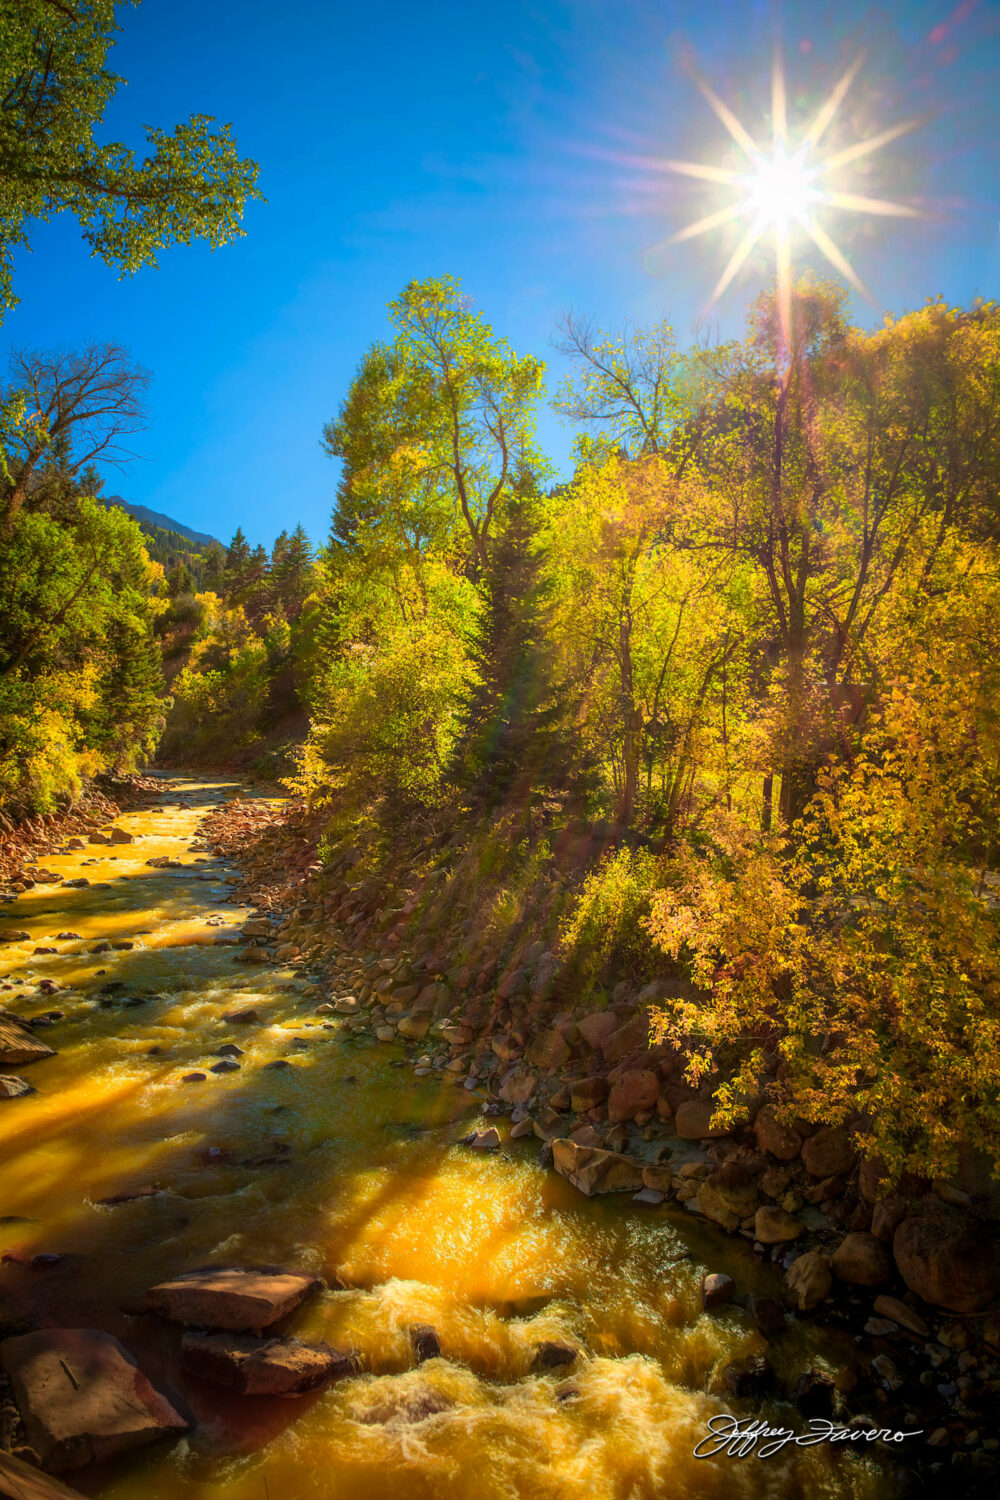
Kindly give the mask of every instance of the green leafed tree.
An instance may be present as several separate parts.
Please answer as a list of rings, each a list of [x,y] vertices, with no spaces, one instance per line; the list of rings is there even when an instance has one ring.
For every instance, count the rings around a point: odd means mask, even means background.
[[[105,109],[123,80],[106,66],[118,29],[115,0],[5,0],[0,7],[0,314],[17,301],[12,285],[15,249],[28,245],[30,224],[67,212],[76,218],[93,253],[127,274],[156,263],[157,253],[169,245],[204,238],[214,249],[242,234],[240,225],[246,201],[259,197],[256,163],[239,156],[228,125],[213,129],[213,117],[198,114],[169,131],[148,126],[143,155],[122,142],[97,140]]]
[[[358,546],[360,531],[386,548],[397,544],[416,552],[447,539],[476,575],[487,570],[489,541],[503,497],[521,466],[545,469],[534,443],[535,410],[541,393],[544,364],[531,356],[519,358],[472,309],[453,277],[411,283],[388,310],[396,335],[391,345],[377,344],[369,351],[339,415],[324,428],[324,447],[344,464],[333,540]]]

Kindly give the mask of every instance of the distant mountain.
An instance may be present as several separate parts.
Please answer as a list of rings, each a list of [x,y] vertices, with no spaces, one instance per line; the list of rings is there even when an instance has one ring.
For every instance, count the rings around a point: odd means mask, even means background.
[[[191,542],[198,551],[203,550],[213,544],[222,546],[216,538],[208,534],[199,532],[172,518],[142,505],[129,502],[117,495],[99,497],[109,509],[112,505],[117,505],[133,517],[145,528],[154,528],[159,531],[177,534]]]

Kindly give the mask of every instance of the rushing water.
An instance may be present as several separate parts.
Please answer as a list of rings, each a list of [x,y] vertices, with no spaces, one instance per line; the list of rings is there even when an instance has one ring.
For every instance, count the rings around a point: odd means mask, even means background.
[[[190,848],[203,815],[235,791],[230,784],[170,780],[161,807],[120,818],[137,843],[43,858],[62,878],[89,877],[85,889],[40,885],[0,911],[0,924],[30,931],[32,942],[0,948],[1,1003],[27,1016],[62,1009],[65,1018],[41,1033],[59,1054],[24,1071],[38,1093],[0,1104],[0,1249],[15,1256],[0,1271],[0,1295],[10,1316],[106,1329],[117,1335],[194,1424],[187,1437],[66,1478],[99,1500],[451,1500],[638,1500],[760,1496],[873,1497],[887,1493],[885,1474],[843,1447],[787,1448],[780,1457],[696,1459],[691,1452],[724,1402],[704,1391],[727,1358],[761,1353],[766,1345],[741,1308],[703,1315],[698,1286],[705,1269],[729,1271],[741,1292],[779,1292],[778,1274],[757,1264],[745,1240],[726,1238],[678,1209],[641,1210],[622,1198],[590,1201],[536,1162],[537,1141],[483,1157],[455,1143],[480,1103],[441,1078],[414,1079],[399,1049],[350,1036],[315,1013],[320,994],[291,969],[235,965],[233,948],[216,943],[249,914],[230,902],[232,869]],[[179,1375],[179,1329],[134,1313],[140,1294],[157,1279],[208,1262],[285,1264],[338,1281],[291,1318],[289,1332],[362,1351],[367,1373],[302,1398],[241,1398]],[[530,1374],[532,1350],[543,1337],[580,1341],[592,1355],[571,1371]],[[786,1374],[818,1361],[816,1330],[793,1324],[774,1356]],[[414,1369],[408,1328],[422,1322],[438,1330],[443,1356]],[[244,1047],[240,1071],[184,1084],[187,1071],[207,1071],[222,1043]],[[109,1208],[97,1200],[149,1184],[160,1192]],[[251,1004],[261,1024],[234,1028],[223,1015]],[[133,940],[133,950],[92,953],[96,939]],[[768,1406],[770,1419],[802,1428],[790,1406]],[[151,869],[145,862],[160,855],[182,860],[182,869]],[[65,1258],[46,1267],[28,1267],[30,1255],[57,1252]],[[57,994],[39,993],[39,980],[55,980]]]

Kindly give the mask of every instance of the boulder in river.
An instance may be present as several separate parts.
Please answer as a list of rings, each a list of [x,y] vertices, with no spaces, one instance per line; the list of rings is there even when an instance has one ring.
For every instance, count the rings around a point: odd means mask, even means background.
[[[532,1360],[532,1370],[540,1371],[563,1367],[573,1363],[580,1355],[580,1349],[566,1342],[554,1340],[547,1340],[536,1346]]]
[[[429,1325],[414,1325],[410,1330],[411,1343],[418,1363],[423,1363],[430,1359],[441,1357],[441,1349],[439,1337],[435,1329]]]
[[[553,1164],[556,1170],[587,1196],[612,1192],[635,1192],[643,1187],[641,1166],[629,1157],[607,1150],[580,1146],[566,1137],[552,1140]]]
[[[712,1273],[704,1275],[701,1288],[703,1310],[712,1311],[731,1303],[735,1293],[735,1283],[732,1277],[724,1273]]]
[[[186,1333],[182,1341],[182,1364],[186,1373],[247,1395],[295,1395],[319,1388],[337,1378],[358,1373],[361,1367],[360,1357],[354,1351],[342,1351],[325,1344],[309,1344],[293,1338],[262,1339],[231,1333]]]
[[[151,1288],[144,1297],[143,1310],[158,1313],[175,1321],[199,1327],[237,1332],[260,1332],[294,1310],[306,1296],[321,1286],[319,1279],[306,1273],[288,1271],[278,1267],[244,1267],[206,1266],[180,1275]]]
[[[804,1232],[805,1226],[802,1221],[776,1205],[763,1205],[756,1210],[754,1229],[756,1239],[763,1244],[774,1244],[794,1240]]]
[[[14,1075],[0,1075],[0,1099],[6,1099],[20,1097],[36,1092],[26,1080]]]
[[[55,1055],[54,1050],[36,1037],[26,1023],[8,1011],[0,1011],[0,1066],[23,1066]]]
[[[0,1359],[9,1377],[29,1442],[47,1468],[57,1473],[110,1458],[123,1451],[187,1430],[188,1424],[153,1386],[118,1340],[101,1330],[47,1328],[0,1342]]]
[[[225,1014],[222,1019],[231,1024],[251,1024],[257,1022],[259,1018],[258,1013],[255,1009],[247,1008]]]
[[[797,1257],[788,1268],[785,1278],[786,1284],[794,1296],[799,1311],[808,1311],[815,1307],[829,1295],[832,1285],[832,1278],[827,1257],[818,1251],[809,1251]]]
[[[135,842],[135,835],[120,827],[115,826],[110,830],[109,842],[114,845],[127,845]]]

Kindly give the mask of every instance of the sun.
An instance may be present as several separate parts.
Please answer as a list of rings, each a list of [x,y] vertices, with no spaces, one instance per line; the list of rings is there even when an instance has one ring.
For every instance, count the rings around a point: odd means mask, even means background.
[[[735,190],[734,202],[682,229],[665,243],[674,244],[692,239],[740,219],[746,222],[745,231],[723,270],[709,299],[709,306],[719,300],[757,244],[767,237],[773,242],[783,322],[791,293],[791,246],[795,235],[808,236],[831,265],[862,295],[869,296],[866,286],[819,217],[828,209],[900,218],[919,218],[922,214],[911,206],[832,188],[830,177],[916,128],[921,121],[910,118],[847,148],[824,153],[822,143],[865,59],[862,52],[838,81],[827,99],[794,145],[789,137],[783,65],[776,51],[772,69],[772,124],[770,145],[763,149],[730,109],[703,79],[695,75],[696,85],[747,161],[745,171],[671,159],[663,163],[668,170]]]

